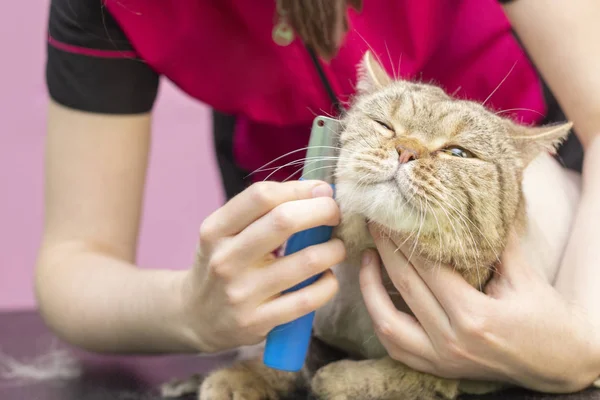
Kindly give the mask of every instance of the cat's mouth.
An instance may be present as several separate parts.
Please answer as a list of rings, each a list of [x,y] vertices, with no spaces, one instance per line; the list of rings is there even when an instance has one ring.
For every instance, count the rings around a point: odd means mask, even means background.
[[[394,174],[390,177],[382,181],[383,185],[388,185],[393,192],[403,204],[407,206],[413,210],[422,212],[420,206],[414,203],[415,199],[415,194],[418,190],[407,175],[405,171],[402,170],[402,164],[399,165]]]
[[[407,187],[406,183],[401,182],[396,176],[387,183],[391,185],[394,192],[398,197],[403,204],[407,206],[413,210],[420,211],[420,207],[416,206],[413,202],[414,198],[414,195],[406,195]]]

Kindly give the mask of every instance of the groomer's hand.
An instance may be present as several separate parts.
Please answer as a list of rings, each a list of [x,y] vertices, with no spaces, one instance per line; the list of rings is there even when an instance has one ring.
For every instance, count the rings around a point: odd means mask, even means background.
[[[597,329],[582,308],[565,300],[539,272],[527,263],[521,251],[516,236],[512,235],[495,276],[482,293],[471,286],[449,266],[432,264],[411,253],[411,249],[397,240],[383,236],[375,229],[371,229],[383,264],[395,286],[415,316],[415,318],[396,309],[382,284],[379,256],[373,251],[368,251],[361,273],[361,284],[364,298],[380,339],[392,357],[417,370],[449,378],[464,378],[506,381],[536,390],[548,392],[574,392],[589,386],[599,376],[600,344]]]
[[[338,207],[332,197],[332,189],[328,184],[318,181],[294,181],[285,183],[265,182],[255,184],[234,198],[207,218],[200,228],[200,238],[196,263],[184,279],[182,293],[184,328],[189,341],[200,351],[213,352],[261,342],[272,328],[300,317],[322,306],[335,294],[339,286],[329,268],[345,259],[345,246],[337,239],[310,247],[288,256],[277,258],[272,253],[296,232],[321,225],[334,226],[339,223],[340,215]],[[298,291],[283,295],[279,293],[323,271],[323,276],[316,282]]]

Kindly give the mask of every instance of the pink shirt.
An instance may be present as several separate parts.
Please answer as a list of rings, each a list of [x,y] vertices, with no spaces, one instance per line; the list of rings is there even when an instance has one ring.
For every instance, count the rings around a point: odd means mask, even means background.
[[[238,116],[234,152],[241,167],[250,171],[289,151],[306,146],[312,119],[318,114],[335,112],[307,52],[298,39],[285,48],[274,43],[271,34],[275,19],[275,1],[221,0],[217,1],[185,0],[159,2],[150,0],[108,0],[106,6],[129,39],[138,55],[154,69],[168,78],[191,96],[219,110]],[[367,0],[360,15],[350,10],[351,27],[338,56],[324,68],[336,94],[343,101],[353,95],[356,78],[356,65],[369,47],[379,56],[387,70],[404,78],[435,82],[458,97],[481,101],[489,99],[486,104],[496,110],[516,109],[514,116],[527,124],[538,121],[545,108],[541,86],[535,70],[513,36],[510,25],[496,0]],[[288,170],[273,177],[281,180],[291,174]]]

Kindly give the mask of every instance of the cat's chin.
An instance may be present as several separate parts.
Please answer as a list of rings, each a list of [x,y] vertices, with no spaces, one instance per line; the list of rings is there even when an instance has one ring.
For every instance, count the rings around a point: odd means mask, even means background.
[[[381,227],[383,232],[395,232],[399,233],[412,232],[416,234],[418,231],[431,234],[433,229],[436,228],[435,221],[428,212],[419,210],[407,204],[402,197],[398,195],[374,194],[369,194],[363,193],[360,199],[355,199],[349,204],[345,204],[344,201],[340,201],[340,207],[342,214],[355,215],[360,215],[365,226],[370,222],[376,224]]]
[[[372,238],[367,227],[369,222],[375,224],[385,235],[406,236],[410,234],[432,234],[433,229],[437,232],[436,224],[428,214],[414,207],[406,201],[397,184],[393,181],[384,181],[372,183],[366,185],[348,181],[336,183],[336,196],[342,215],[342,221],[335,234],[346,243],[347,248],[355,249],[359,252],[374,245]]]

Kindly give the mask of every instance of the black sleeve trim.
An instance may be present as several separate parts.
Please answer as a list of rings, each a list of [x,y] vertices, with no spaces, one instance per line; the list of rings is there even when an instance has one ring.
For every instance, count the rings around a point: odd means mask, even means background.
[[[84,111],[113,114],[136,114],[151,111],[156,98],[159,82],[159,75],[142,60],[138,58],[133,47],[114,19],[102,5],[102,0],[52,0],[48,28],[47,58],[46,67],[46,81],[49,93],[53,100],[68,107]]]

